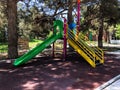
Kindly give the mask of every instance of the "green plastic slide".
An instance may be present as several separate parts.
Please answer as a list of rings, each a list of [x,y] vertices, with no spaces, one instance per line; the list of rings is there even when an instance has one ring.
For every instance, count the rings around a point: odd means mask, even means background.
[[[19,58],[15,60],[13,64],[14,66],[18,66],[24,64],[29,61],[38,54],[42,52],[44,49],[57,40],[57,39],[62,38],[63,34],[62,36],[63,27],[62,29],[63,25],[63,22],[59,20],[58,20],[54,22],[54,28],[56,32],[57,30],[57,32],[47,39],[42,43],[37,46],[31,50],[29,51],[25,54]]]

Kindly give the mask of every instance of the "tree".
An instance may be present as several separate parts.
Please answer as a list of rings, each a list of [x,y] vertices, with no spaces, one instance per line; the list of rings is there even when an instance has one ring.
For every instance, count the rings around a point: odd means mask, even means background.
[[[8,0],[7,2],[8,16],[8,58],[14,58],[18,57],[17,43],[18,39],[17,26],[17,1],[15,0]]]
[[[105,28],[105,24],[109,25],[110,26],[117,23],[116,22],[118,19],[118,15],[119,17],[118,12],[118,1],[116,0],[95,0],[91,1],[87,0],[84,0],[85,3],[83,3],[87,6],[87,10],[85,14],[84,12],[84,19],[85,17],[84,24],[85,25],[90,28],[94,30],[97,30],[98,32],[98,45],[99,47],[103,47],[103,41],[102,43],[103,37],[103,30],[105,29],[109,29],[108,28],[108,25],[107,28]]]
[[[113,0],[115,1],[111,0],[101,0],[100,2],[99,17],[100,25],[98,39],[98,45],[99,47],[103,47],[102,39],[104,26],[104,22],[107,21],[107,23],[114,24],[115,24],[118,18],[118,0]]]

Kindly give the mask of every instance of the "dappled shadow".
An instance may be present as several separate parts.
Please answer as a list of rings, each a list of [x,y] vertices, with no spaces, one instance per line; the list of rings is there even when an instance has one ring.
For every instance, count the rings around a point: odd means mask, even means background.
[[[63,62],[64,61],[60,58],[52,58],[48,56],[46,57],[41,57],[33,59],[32,61],[25,65],[23,65],[19,67],[15,67],[11,64],[10,60],[5,60],[0,62],[0,90],[73,90],[77,89],[84,90],[92,90],[112,78],[119,74],[120,74],[120,62],[119,64],[120,58],[116,58],[118,55],[105,54],[105,64],[103,65],[101,65],[95,68],[92,68],[85,60],[75,53],[73,53],[68,55],[67,60]]]

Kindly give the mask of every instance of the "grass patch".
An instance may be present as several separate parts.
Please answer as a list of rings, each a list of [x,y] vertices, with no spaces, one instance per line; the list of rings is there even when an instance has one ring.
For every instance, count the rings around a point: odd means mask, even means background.
[[[8,48],[8,44],[6,43],[0,43],[0,53],[4,53],[7,52]]]
[[[44,42],[41,40],[32,39],[31,41],[30,39],[29,46],[30,49],[33,48],[38,44]],[[6,53],[8,50],[8,43],[0,43],[0,53]]]
[[[31,41],[30,39],[29,46],[30,49],[33,48],[38,44],[44,42],[41,40],[32,39]]]

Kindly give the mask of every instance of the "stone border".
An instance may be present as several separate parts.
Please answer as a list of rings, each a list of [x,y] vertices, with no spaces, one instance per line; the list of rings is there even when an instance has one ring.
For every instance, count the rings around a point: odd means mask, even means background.
[[[120,74],[118,75],[107,82],[95,89],[96,90],[103,90],[112,84],[116,81],[120,79]]]

